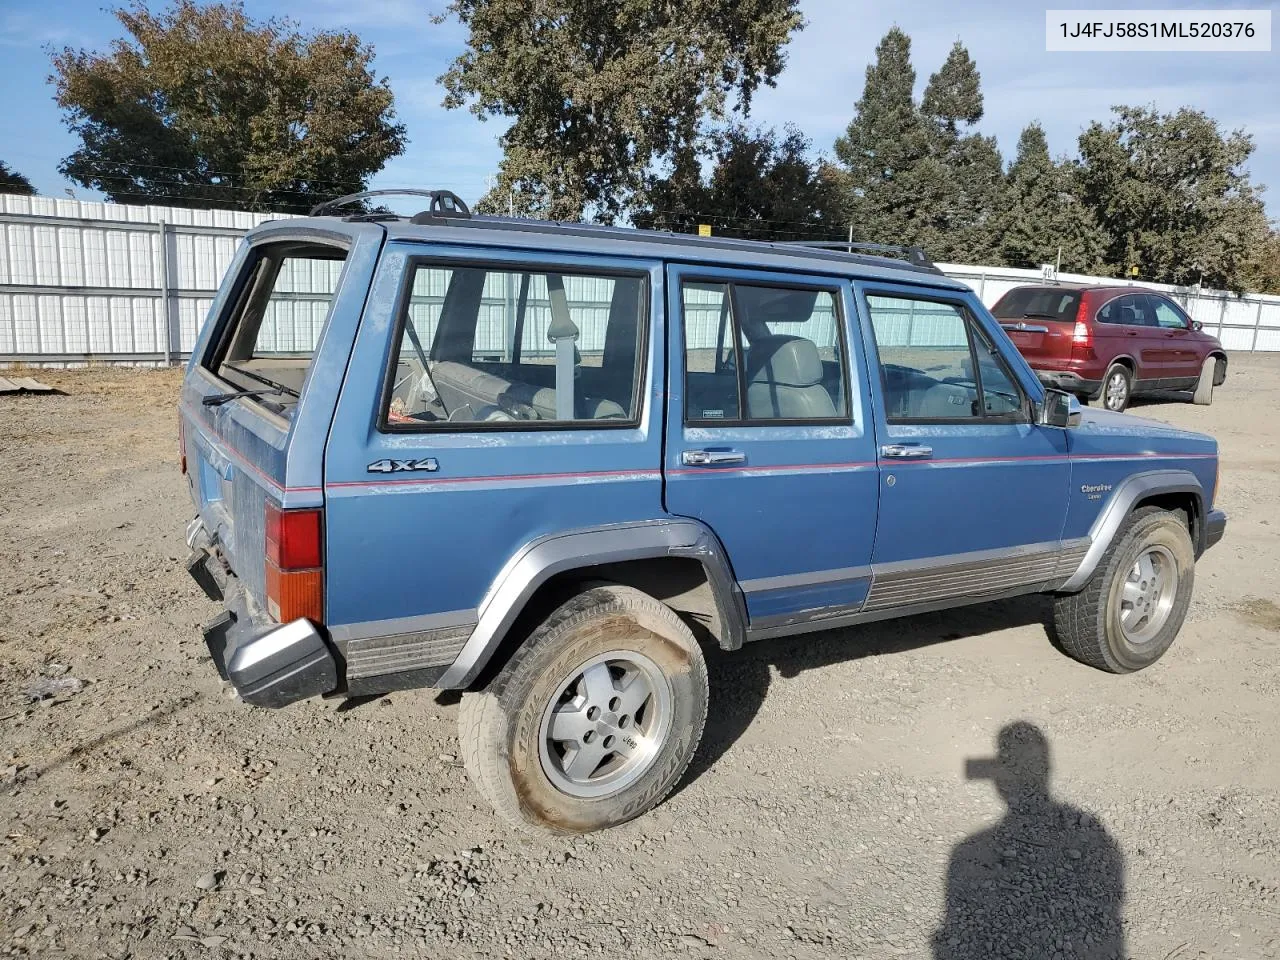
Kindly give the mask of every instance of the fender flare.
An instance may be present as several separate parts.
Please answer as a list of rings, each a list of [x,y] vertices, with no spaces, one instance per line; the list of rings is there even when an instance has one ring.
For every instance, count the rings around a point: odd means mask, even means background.
[[[1204,490],[1198,478],[1189,470],[1173,469],[1144,472],[1131,476],[1118,485],[1090,528],[1089,536],[1091,543],[1075,572],[1057,589],[1062,592],[1074,592],[1082,588],[1089,580],[1135,505],[1141,500],[1154,495],[1174,493],[1190,493],[1193,498],[1192,535],[1196,557],[1200,556],[1205,547]]]
[[[616,524],[548,536],[532,541],[514,555],[501,570],[478,607],[478,623],[455,660],[434,685],[443,688],[463,688],[470,685],[487,664],[534,593],[554,575],[576,569],[631,560],[670,557],[694,558],[701,562],[711,588],[723,630],[721,645],[728,649],[738,649],[745,638],[746,611],[744,601],[719,540],[707,526],[693,519],[670,519]]]

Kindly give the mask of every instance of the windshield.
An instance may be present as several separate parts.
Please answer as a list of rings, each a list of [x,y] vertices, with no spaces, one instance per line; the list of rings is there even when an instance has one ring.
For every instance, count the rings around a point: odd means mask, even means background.
[[[1078,310],[1080,299],[1080,291],[1052,287],[1048,288],[1020,287],[1007,292],[992,308],[992,314],[999,319],[1033,317],[1074,322]]]

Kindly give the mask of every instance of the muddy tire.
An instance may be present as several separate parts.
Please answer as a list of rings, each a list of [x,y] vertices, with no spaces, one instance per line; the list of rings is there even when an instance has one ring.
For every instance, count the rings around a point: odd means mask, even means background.
[[[692,632],[668,607],[646,594],[627,586],[597,585],[568,600],[539,625],[484,690],[465,693],[460,704],[459,729],[462,756],[472,781],[500,815],[518,827],[561,833],[582,833],[614,826],[640,816],[664,799],[685,771],[701,739],[709,700],[706,664]]]
[[[1193,395],[1193,403],[1200,405],[1208,405],[1212,403],[1214,388],[1217,377],[1218,358],[1211,356],[1204,360],[1198,382]]]
[[[1054,625],[1057,642],[1073,659],[1112,673],[1130,673],[1154,663],[1167,651],[1181,628],[1189,606],[1194,583],[1194,549],[1182,514],[1147,506],[1135,511],[1101,560],[1097,572],[1081,592],[1055,598]]]

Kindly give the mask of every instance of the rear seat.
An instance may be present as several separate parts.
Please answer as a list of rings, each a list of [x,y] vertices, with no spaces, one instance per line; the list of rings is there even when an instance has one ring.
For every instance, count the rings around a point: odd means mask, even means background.
[[[483,419],[485,408],[497,408],[521,419],[556,420],[556,390],[552,388],[512,381],[469,365],[453,361],[439,361],[432,365],[431,377],[446,407],[450,412],[467,407],[471,409],[471,419]],[[575,400],[575,418],[580,419],[625,419],[625,409],[613,401],[577,396]]]

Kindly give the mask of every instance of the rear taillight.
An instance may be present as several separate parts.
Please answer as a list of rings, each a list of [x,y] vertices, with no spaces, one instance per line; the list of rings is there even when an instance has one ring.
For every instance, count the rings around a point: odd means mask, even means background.
[[[180,413],[178,426],[179,452],[179,459],[181,474],[185,476],[187,472],[186,452],[185,443],[185,424]]]
[[[1092,341],[1091,330],[1087,322],[1088,298],[1082,294],[1075,321],[1072,338],[1073,344],[1086,347],[1090,346]]]
[[[268,500],[265,513],[266,593],[268,613],[278,622],[285,623],[304,617],[320,623],[323,619],[322,509],[285,510]]]

